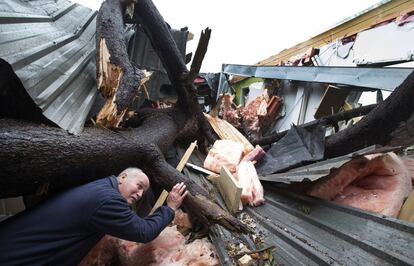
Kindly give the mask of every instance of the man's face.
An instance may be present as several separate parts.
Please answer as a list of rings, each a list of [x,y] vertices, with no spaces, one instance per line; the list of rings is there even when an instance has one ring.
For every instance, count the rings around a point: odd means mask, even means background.
[[[120,175],[118,178],[119,184],[119,190],[121,194],[127,201],[130,205],[138,201],[149,188],[149,179],[144,173],[140,172],[133,172],[127,176],[125,173]]]

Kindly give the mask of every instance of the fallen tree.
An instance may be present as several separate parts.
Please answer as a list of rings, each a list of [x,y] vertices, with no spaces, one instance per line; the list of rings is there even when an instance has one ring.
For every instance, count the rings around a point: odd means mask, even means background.
[[[344,120],[348,120],[355,117],[362,116],[367,114],[375,108],[378,104],[373,104],[364,106],[357,108],[338,113],[315,120],[309,122],[298,126],[306,128],[311,127],[317,124],[329,125],[337,127],[338,122]],[[253,142],[253,145],[269,145],[276,142],[282,138],[287,134],[288,130],[276,133],[275,133],[257,140]]]
[[[163,155],[171,147],[174,142],[185,137],[187,141],[205,136],[208,141],[214,140],[208,122],[204,117],[198,104],[192,83],[200,68],[207,46],[210,32],[207,28],[195,56],[195,62],[188,71],[165,22],[151,1],[145,0],[136,3],[132,1],[106,0],[99,11],[97,29],[97,81],[103,95],[107,97],[107,105],[101,111],[100,127],[86,127],[80,136],[74,136],[61,129],[34,123],[0,118],[0,161],[2,165],[0,172],[0,197],[8,197],[34,193],[47,187],[51,190],[81,184],[99,178],[118,173],[126,167],[137,166],[141,168],[149,175],[152,182],[168,190],[178,182],[185,182],[190,193],[185,199],[184,206],[206,226],[216,223],[234,231],[247,232],[247,227],[237,219],[219,207],[206,191],[166,162]],[[153,46],[162,60],[174,88],[179,96],[176,108],[160,110],[141,110],[131,118],[128,112],[130,107],[136,105],[141,95],[141,86],[144,79],[143,72],[131,65],[127,59],[123,36],[115,31],[122,31],[125,9],[130,9],[132,4],[135,8],[134,21],[141,24],[145,28]],[[121,125],[129,128],[116,128]],[[106,127],[115,128],[111,130]]]
[[[389,97],[370,112],[359,122],[351,127],[346,129],[326,138],[325,153],[326,157],[333,157],[343,155],[374,144],[387,145],[412,145],[414,141],[414,74],[413,72],[393,91]]]

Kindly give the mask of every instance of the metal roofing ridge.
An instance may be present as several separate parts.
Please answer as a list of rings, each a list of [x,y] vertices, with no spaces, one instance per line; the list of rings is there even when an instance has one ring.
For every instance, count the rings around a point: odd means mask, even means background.
[[[19,59],[14,62],[10,62],[14,70],[16,71],[25,66],[48,54],[53,51],[58,49],[71,42],[79,38],[87,27],[93,21],[96,16],[97,12],[91,10],[86,18],[81,21],[75,31],[71,33],[70,32],[53,40],[27,50],[19,54]]]
[[[381,259],[393,264],[414,265],[414,259],[409,244],[414,234],[414,224],[346,206],[284,191],[280,189],[268,189],[266,195],[266,204],[257,208],[248,208],[247,212],[253,216],[269,233],[268,237],[278,238],[272,240],[281,246],[286,245],[308,256],[317,264],[334,263],[342,264],[347,263],[350,258],[341,259],[343,254],[348,252],[342,248],[350,245],[361,249],[355,261],[366,260],[374,263]],[[366,232],[360,235],[357,227],[353,227],[348,222],[358,223],[364,219],[371,223],[360,223],[364,229],[374,229],[378,228],[377,235]],[[337,243],[342,250],[336,250],[327,243],[321,241],[328,239],[330,234],[336,239],[343,239],[343,243]],[[335,218],[325,221],[326,215],[342,215],[343,221],[337,221],[349,226],[342,228],[340,223],[333,223]],[[306,222],[321,231],[321,240],[315,238],[317,233],[312,233],[306,227]],[[306,213],[298,208],[304,204],[310,206],[315,213]],[[399,238],[390,239],[391,242],[384,242],[385,238],[399,232]],[[281,212],[287,213],[290,217],[285,217]],[[366,256],[366,254],[372,255],[372,259]],[[327,207],[321,209],[317,206]],[[348,220],[354,216],[355,219]],[[293,221],[298,219],[299,223]],[[392,250],[388,246],[393,246]]]
[[[52,22],[55,21],[64,15],[77,6],[77,4],[75,3],[68,2],[68,4],[55,12],[49,15],[40,15],[20,13],[12,12],[14,13],[4,12],[5,11],[0,12],[0,23],[3,24],[26,23],[48,22]]]

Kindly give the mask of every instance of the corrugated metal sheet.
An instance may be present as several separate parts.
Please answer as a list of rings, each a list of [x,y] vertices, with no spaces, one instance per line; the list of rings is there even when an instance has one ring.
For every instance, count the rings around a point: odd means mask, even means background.
[[[414,224],[348,207],[325,201],[295,194],[267,185],[265,195],[266,203],[260,207],[247,209],[247,213],[253,217],[257,224],[257,230],[262,235],[266,245],[275,245],[274,258],[277,263],[283,265],[414,265]]]
[[[269,183],[264,183],[265,193],[265,205],[253,208],[248,207],[243,211],[254,219],[256,236],[264,241],[262,245],[266,247],[274,245],[273,256],[275,265],[414,265],[414,253],[411,249],[414,245],[414,224],[334,203],[289,192],[286,188],[279,188]],[[233,235],[221,226],[215,226],[211,228],[210,236],[223,265],[232,265],[228,252],[228,243],[243,243],[251,249],[259,249],[247,235]],[[220,205],[225,208],[223,201],[215,189],[201,174],[185,168],[184,173],[200,185],[214,191]],[[196,150],[188,160],[197,165],[201,166],[205,156]],[[364,154],[383,151],[373,146],[358,152]],[[178,149],[176,155],[177,161],[186,149]]]
[[[160,89],[163,84],[171,84],[166,71],[162,64],[162,63],[156,52],[153,48],[150,41],[144,32],[142,28],[138,27],[137,28],[128,48],[128,52],[130,56],[130,60],[136,64],[139,67],[153,72],[150,80],[146,83],[146,87],[149,93],[150,99],[155,101],[159,100],[160,94]],[[186,51],[187,37],[189,33],[186,27],[181,30],[170,29],[171,34],[176,43],[179,50],[185,61]]]
[[[293,182],[311,181],[315,181],[320,178],[324,176],[328,175],[333,168],[338,168],[347,162],[354,158],[358,156],[371,154],[378,153],[384,153],[394,151],[400,151],[404,148],[402,146],[396,147],[381,147],[377,145],[373,145],[368,147],[344,156],[342,156],[318,162],[300,167],[298,167],[282,173],[272,174],[264,176],[259,177],[261,181],[265,181],[285,183],[289,184]]]
[[[42,110],[44,115],[56,124],[72,133],[79,133],[82,129],[87,115],[95,99],[97,92],[95,78],[95,38],[96,26],[95,22],[96,12],[84,7],[65,0],[55,1],[51,0],[29,1],[12,0],[0,3],[0,56],[11,64],[27,91],[34,101]]]
[[[66,0],[43,0],[33,1],[14,0],[0,3],[0,57],[10,63],[34,102],[41,108],[45,116],[62,128],[76,134],[82,131],[85,121],[98,93],[95,78],[96,73],[95,62],[96,11],[90,9]],[[136,35],[130,25],[125,32],[127,44],[131,39],[129,47],[131,61],[141,67],[155,72],[147,85],[151,100],[158,100],[159,94],[159,89],[162,84],[169,84],[169,80],[160,60],[153,49],[147,37],[140,30]],[[172,30],[173,35],[184,58],[188,30]]]

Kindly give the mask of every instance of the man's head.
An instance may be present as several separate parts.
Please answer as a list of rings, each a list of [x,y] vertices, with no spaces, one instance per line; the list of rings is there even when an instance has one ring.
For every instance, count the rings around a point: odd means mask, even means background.
[[[121,172],[117,178],[118,180],[118,188],[121,194],[127,201],[130,205],[138,201],[148,189],[150,185],[148,177],[143,173],[141,169],[137,168],[128,168]]]

